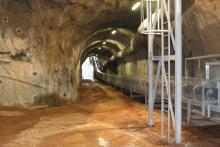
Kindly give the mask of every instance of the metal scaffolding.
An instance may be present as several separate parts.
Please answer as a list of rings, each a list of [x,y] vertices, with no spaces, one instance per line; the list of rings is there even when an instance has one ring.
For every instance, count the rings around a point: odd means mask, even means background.
[[[182,41],[181,10],[181,0],[175,0],[175,40],[171,24],[171,0],[141,0],[141,24],[139,30],[139,32],[143,34],[148,35],[148,83],[148,126],[154,126],[153,115],[154,103],[156,98],[157,94],[156,95],[160,85],[161,91],[161,138],[164,139],[164,127],[165,123],[164,114],[166,112],[168,116],[168,120],[167,125],[168,131],[167,138],[170,143],[170,135],[171,121],[174,130],[175,130],[175,143],[181,143],[181,130],[182,92]],[[159,54],[154,53],[154,41],[156,36],[160,36],[161,48]],[[172,89],[171,84],[171,62],[175,64],[175,85]],[[173,102],[171,96],[172,90],[176,91],[175,92],[175,117],[174,112]],[[154,67],[157,66],[156,76],[154,76]]]

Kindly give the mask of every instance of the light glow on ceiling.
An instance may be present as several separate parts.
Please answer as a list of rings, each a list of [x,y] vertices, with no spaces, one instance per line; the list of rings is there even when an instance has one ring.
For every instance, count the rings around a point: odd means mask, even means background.
[[[117,33],[116,29],[115,31],[114,29],[111,34],[113,35]]]
[[[138,9],[140,7],[141,3],[140,2],[136,2],[132,7],[132,11],[134,11]]]

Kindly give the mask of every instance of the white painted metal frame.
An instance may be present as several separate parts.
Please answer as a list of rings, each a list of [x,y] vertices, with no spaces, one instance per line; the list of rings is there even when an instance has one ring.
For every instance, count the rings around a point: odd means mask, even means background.
[[[159,74],[161,79],[161,137],[164,138],[164,112],[166,111],[168,113],[168,133],[167,137],[169,143],[170,141],[170,122],[172,118],[173,127],[175,131],[175,142],[180,144],[181,140],[181,130],[182,92],[182,30],[181,21],[182,17],[181,10],[181,0],[175,0],[175,33],[176,41],[174,38],[173,31],[171,25],[170,12],[171,8],[171,4],[170,0],[141,0],[141,18],[142,22],[140,27],[138,29],[140,33],[148,35],[148,82],[149,80],[148,89],[148,124],[150,127],[154,125],[153,116],[154,100],[155,102],[157,88],[158,84]],[[175,119],[174,117],[173,106],[171,98],[171,60],[176,62],[175,63]],[[161,56],[154,56],[153,48],[155,35],[161,35]],[[156,80],[153,78],[154,76],[153,70],[156,63],[157,60],[158,66]],[[168,111],[165,110],[164,105],[166,99],[168,102]],[[171,43],[172,41],[173,49],[175,54],[171,55]]]
[[[218,58],[220,58],[220,54],[211,54],[213,55],[209,55],[201,56],[193,57],[185,58],[185,69],[184,67],[185,71],[185,77],[189,77],[188,66],[188,65],[190,62],[194,62],[197,61],[198,62],[198,66],[199,68],[198,73],[202,72],[201,71],[201,64],[202,66],[201,62],[203,61],[205,64],[205,61],[209,60],[210,63],[210,60],[214,61]],[[197,78],[202,78],[201,75]]]

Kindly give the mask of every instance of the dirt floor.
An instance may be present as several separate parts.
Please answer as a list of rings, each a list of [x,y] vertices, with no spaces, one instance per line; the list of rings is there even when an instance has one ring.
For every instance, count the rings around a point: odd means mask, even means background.
[[[29,110],[25,109],[12,108],[0,108],[0,146],[3,147],[140,147],[163,146],[178,146],[173,144],[166,144],[166,140],[160,140],[160,112],[159,110],[155,112],[155,125],[152,129],[146,126],[147,114],[145,105],[131,100],[126,96],[112,88],[96,82],[84,81],[80,89],[80,101],[75,104],[64,106],[33,109]],[[183,144],[180,146],[192,147],[190,146],[197,147],[220,146],[220,127],[217,126],[213,127],[184,127],[183,132]],[[173,140],[173,132],[172,134],[172,142]]]

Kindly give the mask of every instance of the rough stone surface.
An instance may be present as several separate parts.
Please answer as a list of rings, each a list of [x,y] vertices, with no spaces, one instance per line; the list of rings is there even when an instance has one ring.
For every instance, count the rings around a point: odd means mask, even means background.
[[[220,1],[218,0],[194,0],[194,2],[192,6],[184,13],[183,21],[184,41],[184,46],[183,51],[185,52],[185,56],[195,56],[220,53],[220,42],[218,41],[220,38],[219,33],[220,35],[220,24],[219,26],[220,20]]]
[[[0,52],[9,52],[13,55],[19,50],[29,48],[32,53],[32,57],[31,61],[17,61],[13,60],[9,63],[0,63],[0,104],[6,106],[29,106],[35,104],[36,100],[39,105],[39,99],[50,97],[54,95],[60,99],[64,99],[68,102],[72,102],[76,100],[78,96],[77,89],[80,79],[80,61],[86,39],[94,32],[102,28],[106,27],[114,21],[125,15],[126,9],[130,7],[130,1],[111,1],[107,0],[105,1],[81,0],[77,1],[57,0],[53,0],[49,1],[45,0],[33,0],[29,1],[25,0],[18,1],[12,0],[1,0],[0,5]]]

